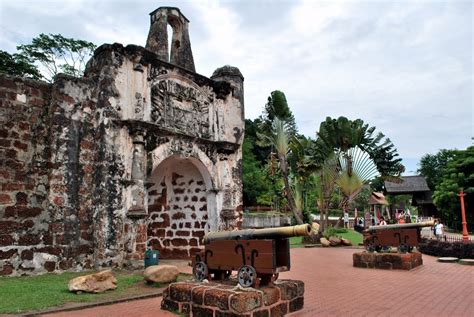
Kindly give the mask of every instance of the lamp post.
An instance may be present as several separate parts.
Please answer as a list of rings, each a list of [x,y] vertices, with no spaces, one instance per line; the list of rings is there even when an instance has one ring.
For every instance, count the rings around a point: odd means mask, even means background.
[[[463,189],[462,188],[460,192],[458,195],[460,198],[461,204],[462,222],[462,240],[465,244],[466,243],[469,241],[469,237],[468,235],[466,218],[465,211],[464,200],[464,196],[466,195],[463,191]]]

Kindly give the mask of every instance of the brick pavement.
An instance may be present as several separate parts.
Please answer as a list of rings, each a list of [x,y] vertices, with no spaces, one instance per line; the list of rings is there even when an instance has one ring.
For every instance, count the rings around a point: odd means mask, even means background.
[[[438,263],[434,257],[423,255],[424,265],[411,271],[390,271],[356,268],[352,268],[352,253],[356,251],[352,249],[328,249],[316,248],[306,249],[292,249],[292,271],[280,274],[280,278],[291,278],[305,280],[305,304],[303,310],[289,315],[293,317],[300,316],[447,316],[474,316],[474,267],[457,264]],[[128,316],[176,316],[160,310],[160,297],[71,312],[61,313],[47,316],[110,316],[115,317]]]

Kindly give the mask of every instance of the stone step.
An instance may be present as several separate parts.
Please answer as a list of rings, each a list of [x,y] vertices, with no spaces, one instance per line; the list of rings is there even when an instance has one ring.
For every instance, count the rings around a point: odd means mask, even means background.
[[[474,264],[474,259],[462,259],[457,263],[465,265],[469,265],[473,266]]]
[[[447,263],[454,263],[458,261],[459,259],[455,257],[440,257],[439,259],[438,257],[438,262]]]

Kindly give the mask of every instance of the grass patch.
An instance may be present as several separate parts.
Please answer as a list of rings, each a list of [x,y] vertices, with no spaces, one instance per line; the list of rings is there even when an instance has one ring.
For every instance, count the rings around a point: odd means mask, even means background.
[[[140,273],[120,272],[113,272],[117,280],[117,289],[98,294],[93,294],[87,293],[77,294],[69,292],[68,287],[68,283],[70,279],[80,276],[93,273],[89,272],[74,273],[66,272],[68,273],[56,274],[51,273],[38,276],[8,277],[0,277],[0,314],[5,313],[20,313],[30,311],[37,311],[52,307],[61,306],[69,302],[84,303],[116,299],[156,292],[156,288],[165,287],[156,283],[146,284],[143,281],[143,277]],[[178,278],[179,281],[190,277],[182,274]]]
[[[302,244],[303,238],[304,237],[290,237],[290,248],[300,248],[304,247],[303,242]]]
[[[352,245],[356,246],[360,244],[358,243],[362,243],[363,237],[363,235],[358,232],[351,229],[345,229],[348,231],[344,233],[345,232],[338,233],[337,235],[350,241],[351,241]]]

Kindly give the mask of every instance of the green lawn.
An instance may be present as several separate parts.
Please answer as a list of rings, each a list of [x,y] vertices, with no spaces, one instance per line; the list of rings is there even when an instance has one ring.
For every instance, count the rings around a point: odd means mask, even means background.
[[[358,233],[358,232],[351,229],[347,229],[348,232],[344,233],[337,233],[337,235],[343,238],[347,239],[351,241],[352,245],[357,246],[358,244],[362,242],[363,238],[362,234]],[[290,248],[300,248],[304,247],[304,244],[302,244],[303,237],[291,237],[290,240]]]
[[[363,237],[363,235],[358,232],[351,229],[346,229],[349,231],[346,233],[338,233],[337,235],[343,238],[347,239],[351,241],[353,246],[356,246],[360,244],[358,243],[362,243]]]
[[[290,237],[290,248],[301,248],[305,246],[303,245],[302,242],[303,237]]]
[[[68,291],[68,284],[69,280],[75,277],[92,273],[78,273],[46,274],[38,276],[8,277],[0,277],[0,314],[5,313],[18,313],[35,310],[41,310],[50,307],[60,306],[68,302],[89,302],[126,297],[130,292],[130,295],[139,295],[135,289],[137,285],[144,285],[142,275],[137,273],[119,272],[113,272],[117,280],[117,289],[99,294],[91,294],[87,293],[77,294]],[[160,285],[148,285],[155,288]]]

